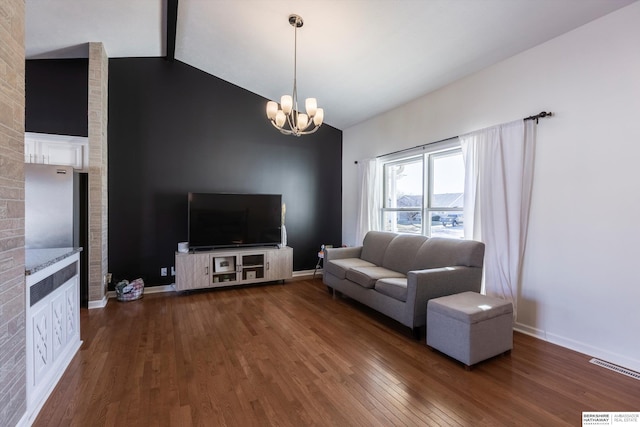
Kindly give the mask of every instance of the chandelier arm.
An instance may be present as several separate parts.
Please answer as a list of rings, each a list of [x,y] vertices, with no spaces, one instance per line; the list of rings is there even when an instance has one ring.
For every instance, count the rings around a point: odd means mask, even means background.
[[[302,132],[299,132],[299,135],[306,135],[314,133],[318,130],[320,126],[315,126],[315,128],[311,130]]]

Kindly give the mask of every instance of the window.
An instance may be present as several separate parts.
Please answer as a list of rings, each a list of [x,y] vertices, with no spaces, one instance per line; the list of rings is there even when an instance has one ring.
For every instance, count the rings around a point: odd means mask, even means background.
[[[419,154],[405,154],[406,157],[383,159],[383,185],[384,203],[382,209],[382,229],[387,231],[453,238],[463,238],[464,166],[461,149],[450,145]]]

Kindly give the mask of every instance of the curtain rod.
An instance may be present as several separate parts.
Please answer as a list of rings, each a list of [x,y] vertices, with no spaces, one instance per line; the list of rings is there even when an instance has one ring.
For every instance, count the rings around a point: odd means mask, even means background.
[[[409,148],[396,151],[381,155],[375,157],[378,158],[395,154],[420,148],[424,148],[430,145],[448,141],[459,137],[455,136],[424,144]],[[522,121],[532,120],[536,120],[537,125],[540,118],[549,117],[553,116],[553,112],[547,112],[543,111],[538,114],[523,118]],[[357,159],[353,164],[358,164]]]

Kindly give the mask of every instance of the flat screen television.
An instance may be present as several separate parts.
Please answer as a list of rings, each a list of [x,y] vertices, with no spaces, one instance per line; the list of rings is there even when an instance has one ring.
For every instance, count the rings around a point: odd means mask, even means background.
[[[188,236],[190,249],[197,250],[204,250],[220,248],[251,246],[273,246],[281,243],[281,217],[282,196],[270,194],[240,194],[218,193],[201,193],[189,192],[188,197]]]

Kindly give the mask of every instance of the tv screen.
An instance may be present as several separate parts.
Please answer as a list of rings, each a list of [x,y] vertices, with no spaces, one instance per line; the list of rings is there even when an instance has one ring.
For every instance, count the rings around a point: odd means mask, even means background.
[[[191,249],[199,250],[228,247],[253,246],[269,246],[281,244],[281,213],[282,199],[281,195],[252,194],[207,193],[189,193],[188,198],[189,211],[188,216],[188,227],[189,245]]]

